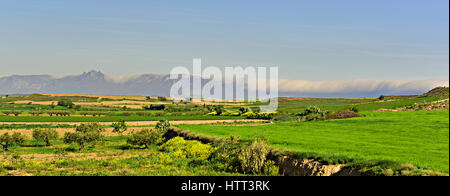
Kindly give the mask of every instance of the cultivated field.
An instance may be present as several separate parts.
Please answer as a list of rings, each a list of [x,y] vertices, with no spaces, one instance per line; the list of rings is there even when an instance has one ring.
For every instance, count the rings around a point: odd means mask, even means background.
[[[52,94],[45,95],[37,94],[22,96],[1,96],[0,101],[0,146],[3,150],[0,154],[0,175],[295,175],[301,174],[317,175],[449,175],[449,133],[448,88],[437,88],[424,95],[398,96],[382,96],[378,98],[348,99],[280,98],[280,106],[277,113],[259,113],[259,107],[262,103],[216,101],[208,104],[202,100],[190,100],[178,103],[163,97]],[[298,159],[303,164],[291,166],[284,160]],[[296,167],[297,173],[291,169]]]

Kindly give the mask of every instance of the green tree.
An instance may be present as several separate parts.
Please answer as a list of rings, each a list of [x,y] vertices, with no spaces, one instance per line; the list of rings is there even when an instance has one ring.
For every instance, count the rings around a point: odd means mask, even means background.
[[[8,151],[8,147],[16,145],[20,145],[24,144],[25,140],[25,136],[21,135],[21,134],[16,132],[11,135],[8,133],[6,133],[2,135],[0,135],[0,145],[1,145],[4,152]]]
[[[51,146],[50,140],[56,140],[59,138],[59,134],[58,133],[55,129],[51,129],[47,128],[48,129],[37,128],[39,129],[34,129],[32,133],[32,137],[36,140],[38,141],[45,142],[46,144],[46,146]]]
[[[80,145],[80,150],[84,150],[86,145],[90,145],[95,146],[96,142],[101,141],[103,137],[102,132],[105,130],[103,126],[97,123],[89,123],[87,124],[82,124],[76,127],[75,132],[72,133],[70,132],[65,133],[64,138],[64,143],[68,144],[72,143],[76,143]]]
[[[163,137],[162,137],[164,133],[160,130],[156,129],[149,130],[151,129],[143,129],[140,131],[134,132],[134,131],[130,134],[126,144],[128,144],[132,146],[144,146],[146,150],[147,149],[152,145],[156,145],[163,141]]]
[[[18,116],[24,112],[20,111],[13,111],[11,112],[14,116]]]
[[[127,131],[128,127],[125,122],[124,120],[121,121],[116,123],[112,123],[113,130],[112,132],[120,134],[122,134]]]
[[[383,95],[382,95],[377,99],[381,100],[385,100],[386,97]]]

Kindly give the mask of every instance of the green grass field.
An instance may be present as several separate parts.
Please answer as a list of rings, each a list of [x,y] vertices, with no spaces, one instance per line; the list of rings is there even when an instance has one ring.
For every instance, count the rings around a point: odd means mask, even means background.
[[[352,158],[368,160],[387,160],[405,163],[411,163],[420,167],[447,172],[449,171],[449,111],[408,111],[406,112],[369,112],[363,113],[366,117],[350,119],[295,123],[284,123],[261,126],[219,126],[197,125],[179,125],[180,128],[199,133],[215,136],[226,137],[230,135],[239,135],[245,141],[250,141],[256,136],[263,136],[268,139],[269,143],[275,147],[297,150],[303,152],[307,152],[341,156]]]
[[[326,111],[334,112],[343,110],[348,109],[354,107],[363,112],[374,111],[380,109],[395,109],[403,107],[410,106],[416,103],[433,102],[444,98],[436,96],[430,97],[406,96],[388,96],[386,101],[382,101],[373,98],[369,99],[324,99],[320,98],[302,99],[298,99],[280,98],[278,112],[288,112],[293,113],[300,112],[308,107],[312,106],[316,106]]]
[[[411,98],[405,97],[407,98],[402,98],[391,100],[390,100],[383,102],[373,102],[358,104],[354,106],[357,108],[361,111],[374,111],[380,109],[396,109],[408,106],[415,105],[413,104],[418,103],[431,102],[441,100],[441,98],[439,97],[417,97]]]

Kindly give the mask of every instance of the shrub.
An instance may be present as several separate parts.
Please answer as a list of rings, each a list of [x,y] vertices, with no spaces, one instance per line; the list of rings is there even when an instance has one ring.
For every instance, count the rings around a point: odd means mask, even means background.
[[[75,132],[73,133],[69,132],[65,133],[64,138],[64,143],[69,144],[73,143],[77,143],[80,147],[80,150],[84,150],[86,145],[90,143],[93,147],[97,141],[103,140],[102,139],[102,132],[105,130],[103,126],[97,123],[90,123],[86,124],[82,124],[76,127]]]
[[[127,143],[128,144],[132,146],[145,146],[145,149],[147,149],[152,145],[156,145],[162,142],[164,133],[160,130],[156,129],[152,130],[148,129],[142,129],[141,131],[135,132],[130,133]]]
[[[70,108],[70,109],[74,107],[75,105],[74,103],[68,100],[61,100],[57,102],[57,105],[60,106]]]
[[[2,113],[8,116],[11,115],[18,116],[23,113],[21,112],[23,111],[2,111]]]
[[[298,113],[298,117],[299,115],[301,120],[306,121],[324,120],[326,115],[326,112],[323,112],[319,107],[313,106],[309,106],[311,107],[306,108],[304,112],[299,114]]]
[[[141,116],[150,116],[153,114],[150,112],[136,112],[136,115]]]
[[[249,112],[242,114],[242,116],[246,116],[249,119],[256,119],[271,120],[275,117],[273,116],[277,113],[264,113],[252,112]]]
[[[165,97],[158,97],[158,100],[161,101],[167,101],[167,98]]]
[[[361,117],[361,114],[358,113],[350,110],[346,110],[342,111],[335,113],[332,114],[327,117],[329,119],[343,119],[350,118]]]
[[[171,126],[169,121],[167,120],[161,120],[156,124],[155,128],[163,132],[163,133],[167,132],[170,127]]]
[[[120,115],[125,116],[131,116],[134,114],[130,112],[124,112]]]
[[[259,139],[255,138],[254,142],[249,146],[242,148],[238,156],[239,161],[240,161],[242,172],[246,173],[247,174],[261,174],[264,172],[264,168],[267,157],[270,151],[269,147],[264,140],[263,138]]]
[[[144,108],[142,109],[149,110],[164,110],[166,109],[166,105],[162,104],[160,105],[156,105],[150,104],[152,105],[141,106]]]
[[[123,132],[126,132],[128,128],[128,127],[125,122],[124,120],[121,121],[116,123],[112,123],[113,130],[112,132],[120,134],[123,134]]]
[[[212,159],[211,160],[222,164],[222,170],[230,172],[238,172],[240,169],[240,161],[239,163],[238,155],[242,147],[243,146],[239,143],[240,139],[239,136],[230,136],[229,138],[221,139],[220,140],[215,142],[216,150],[212,155]]]
[[[221,115],[224,111],[224,107],[222,106],[213,106],[213,111],[214,111],[218,114],[216,115]]]
[[[24,112],[20,111],[12,111],[12,113],[14,116],[18,116]]]
[[[183,114],[183,112],[173,112],[172,111],[171,116],[182,116]]]
[[[275,115],[274,116],[272,120],[276,122],[293,122],[298,121],[298,116],[294,114],[288,113],[278,113]]]
[[[378,99],[381,100],[385,100],[386,97],[384,95],[380,95]]]
[[[58,139],[59,135],[57,131],[55,129],[51,129],[47,128],[46,129],[38,128],[39,129],[34,129],[32,133],[32,137],[36,140],[38,141],[45,142],[46,144],[46,146],[51,146],[50,140],[54,140]]]
[[[155,112],[155,115],[159,117],[164,116],[167,114],[164,112]]]
[[[30,111],[29,114],[31,114],[33,116],[39,116],[44,113],[41,111]]]
[[[245,107],[240,107],[239,109],[239,113],[242,114],[246,113],[252,110],[249,109],[251,108]]]
[[[88,115],[90,115],[90,112],[80,112],[79,114],[86,117]]]
[[[1,112],[7,116],[11,115],[12,113],[12,111],[3,111]]]
[[[354,112],[359,113],[359,109],[356,107],[351,107],[350,110]]]
[[[179,157],[192,158],[196,158],[200,160],[204,160],[208,159],[215,150],[216,149],[207,144],[202,144],[201,142],[194,140],[184,140],[183,138],[179,137],[175,137],[164,144],[160,146],[160,149],[165,151],[168,152],[175,153],[179,155]]]
[[[24,144],[25,140],[25,136],[24,136],[17,132],[14,132],[11,136],[9,133],[5,133],[2,135],[0,135],[0,145],[1,145],[4,152],[8,151],[8,147],[16,145],[20,145]]]

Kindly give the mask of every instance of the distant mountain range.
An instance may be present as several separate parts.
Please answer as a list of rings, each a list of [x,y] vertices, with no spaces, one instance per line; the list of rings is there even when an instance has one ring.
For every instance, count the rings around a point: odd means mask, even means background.
[[[14,75],[0,78],[0,94],[21,94],[44,93],[90,94],[131,95],[165,96],[168,96],[170,88],[176,81],[174,80],[170,80],[168,75],[143,74],[121,82],[110,79],[102,73],[98,71],[91,71],[78,75],[60,77],[56,77],[49,75],[34,75],[24,76]]]
[[[170,79],[168,75],[145,74],[126,77],[119,77],[108,76],[98,71],[90,71],[82,74],[62,77],[57,77],[49,75],[16,75],[0,77],[0,94],[11,94],[53,93],[76,94],[92,94],[125,95],[160,96],[169,96],[171,87],[177,81]],[[449,79],[413,80],[373,79],[358,79],[354,80],[330,81],[280,80],[279,88],[279,96],[300,97],[333,97],[337,98],[366,97],[376,97],[382,94],[387,95],[422,94],[437,86],[448,86]],[[207,81],[203,79],[203,84]]]

